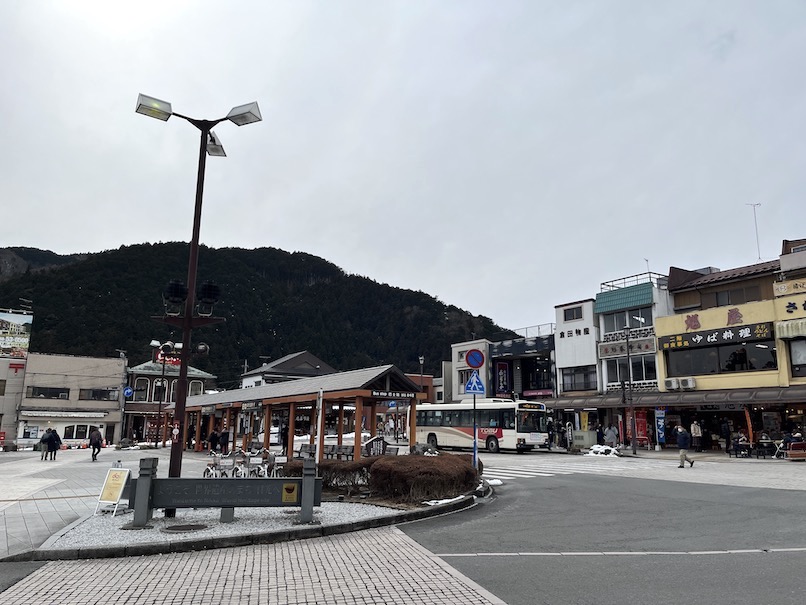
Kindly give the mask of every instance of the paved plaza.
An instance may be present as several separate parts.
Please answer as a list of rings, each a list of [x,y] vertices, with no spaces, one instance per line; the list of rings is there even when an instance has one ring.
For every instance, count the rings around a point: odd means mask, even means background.
[[[299,603],[503,603],[393,526],[333,536],[292,542],[152,556],[90,560],[56,561],[30,568],[34,571],[0,594],[0,605],[32,602],[68,604],[123,602],[128,604]],[[116,459],[136,473],[140,457],[156,456],[160,459],[158,476],[167,476],[168,450],[122,451],[104,449],[99,463],[92,463],[88,450],[61,451],[55,461],[41,461],[37,452],[0,453],[0,481],[3,486],[0,517],[4,530],[0,547],[0,556],[12,555],[36,548],[69,524],[93,512],[106,473]],[[730,459],[723,453],[698,454],[694,468],[677,469],[675,452],[642,452],[636,457],[600,459],[562,454],[535,453],[523,456],[482,454],[487,474],[507,482],[570,473],[780,489],[806,490],[806,464],[780,460]],[[200,454],[188,453],[183,457],[183,476],[200,476],[208,458]]]

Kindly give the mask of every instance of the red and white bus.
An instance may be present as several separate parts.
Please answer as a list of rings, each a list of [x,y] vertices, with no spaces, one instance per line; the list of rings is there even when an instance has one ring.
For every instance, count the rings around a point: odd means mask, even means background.
[[[519,453],[548,445],[547,420],[548,416],[545,404],[536,402],[501,399],[477,399],[475,405],[478,448],[485,448],[488,452],[495,453],[501,449],[514,450]],[[421,404],[416,407],[416,442],[427,443],[435,448],[450,447],[473,448],[473,399],[466,399],[457,403]]]

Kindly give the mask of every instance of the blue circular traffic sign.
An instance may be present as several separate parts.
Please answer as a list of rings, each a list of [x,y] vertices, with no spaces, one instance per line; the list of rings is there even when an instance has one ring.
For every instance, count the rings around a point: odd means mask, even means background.
[[[124,397],[129,398],[133,396],[134,392],[133,388],[129,386],[128,386],[124,388],[123,393]]]
[[[480,368],[484,363],[484,354],[480,350],[476,349],[472,349],[467,352],[465,356],[465,360],[468,366],[472,368]]]

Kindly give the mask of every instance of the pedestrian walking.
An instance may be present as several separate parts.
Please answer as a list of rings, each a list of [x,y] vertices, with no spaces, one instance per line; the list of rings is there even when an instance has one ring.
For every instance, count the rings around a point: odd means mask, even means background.
[[[554,440],[555,430],[555,426],[552,417],[549,417],[547,422],[548,444],[548,450],[551,450]]]
[[[228,428],[224,428],[220,434],[220,439],[221,453],[225,455],[228,453],[229,443],[230,437],[230,433]]]
[[[618,431],[611,422],[607,428],[604,432],[604,441],[606,445],[610,447],[615,448],[618,442]]]
[[[47,451],[49,460],[55,460],[57,451],[60,449],[62,442],[56,430],[51,428],[47,444]]]
[[[597,442],[598,445],[604,445],[605,443],[604,430],[603,424],[599,423],[596,428]]]
[[[692,445],[696,453],[702,451],[702,429],[698,421],[694,420],[691,425],[690,434],[691,432]]]
[[[684,464],[687,460],[692,468],[695,460],[688,458],[688,453],[691,443],[691,438],[689,433],[682,426],[678,425],[677,430],[677,442],[679,450],[679,468],[684,468]]]
[[[283,424],[280,430],[280,435],[282,451],[282,456],[287,456],[288,443],[289,433],[289,429],[287,425]]]
[[[48,454],[48,443],[50,436],[51,429],[49,427],[42,435],[40,439],[40,443],[39,448],[41,452],[41,460],[43,461],[47,458]]]
[[[97,454],[101,452],[103,438],[100,431],[97,427],[91,432],[89,441],[92,451],[92,462],[97,461]]]

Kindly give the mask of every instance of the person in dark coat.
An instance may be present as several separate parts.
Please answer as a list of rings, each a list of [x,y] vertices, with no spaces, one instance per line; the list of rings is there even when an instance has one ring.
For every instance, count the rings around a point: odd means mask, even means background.
[[[211,454],[215,454],[218,450],[220,437],[218,431],[214,428],[208,437],[209,449]]]
[[[677,443],[679,450],[679,468],[684,468],[684,464],[687,460],[692,468],[693,466],[694,460],[688,457],[687,453],[691,445],[691,439],[690,434],[681,426],[677,426]]]
[[[548,450],[551,450],[554,440],[555,430],[555,426],[552,417],[549,417],[547,425],[548,441]]]
[[[92,449],[92,461],[97,461],[97,456],[100,452],[102,447],[103,438],[101,433],[98,428],[94,428],[90,435],[89,442]]]
[[[280,430],[280,435],[282,450],[282,455],[287,455],[288,440],[289,432],[288,426],[284,424]]]
[[[230,433],[228,428],[224,428],[220,433],[220,437],[221,453],[227,455],[229,446]]]
[[[49,436],[47,445],[48,455],[50,460],[55,460],[56,452],[60,449],[62,442],[56,430],[52,429]]]
[[[49,427],[42,435],[40,439],[40,443],[39,448],[41,452],[41,460],[43,461],[47,459],[48,455],[48,441],[49,443],[51,429]]]

